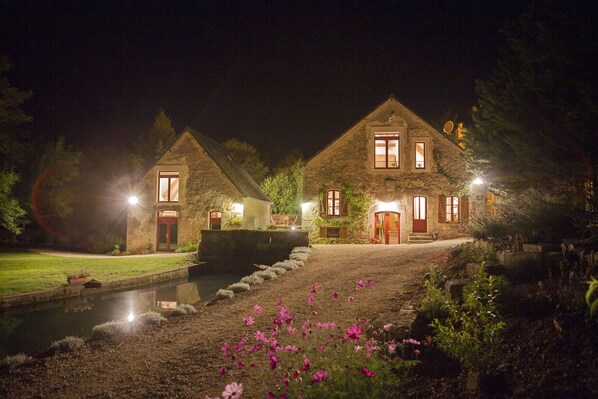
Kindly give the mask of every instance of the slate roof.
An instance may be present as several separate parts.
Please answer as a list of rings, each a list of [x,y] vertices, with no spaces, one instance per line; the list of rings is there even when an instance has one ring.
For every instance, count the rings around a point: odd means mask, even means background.
[[[191,128],[187,127],[182,133],[189,132],[206,151],[229,179],[239,190],[243,196],[271,202],[271,200],[262,190],[252,177],[234,161],[230,158],[228,150],[218,143],[206,136],[198,132]]]

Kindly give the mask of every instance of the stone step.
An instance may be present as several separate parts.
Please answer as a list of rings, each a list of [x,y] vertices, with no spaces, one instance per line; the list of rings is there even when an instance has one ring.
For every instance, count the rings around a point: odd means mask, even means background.
[[[433,242],[434,240],[433,235],[429,233],[409,233],[408,236],[408,243],[418,244],[429,243]]]

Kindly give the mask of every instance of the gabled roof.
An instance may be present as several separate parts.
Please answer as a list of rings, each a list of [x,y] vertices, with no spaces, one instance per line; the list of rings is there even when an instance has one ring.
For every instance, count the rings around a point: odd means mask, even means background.
[[[418,119],[426,125],[429,129],[433,131],[456,147],[459,151],[463,151],[463,149],[435,128],[428,122],[408,107],[401,103],[397,99],[392,92],[389,97],[376,106],[353,124],[336,137],[329,143],[306,161],[306,164],[322,153],[335,142],[351,130],[369,116],[388,103],[395,102],[402,107],[414,117]]]
[[[188,127],[184,129],[181,137],[187,133],[191,135],[205,150],[229,179],[237,188],[243,196],[271,202],[271,199],[264,193],[260,187],[250,175],[228,156],[229,152],[224,147],[208,137]]]

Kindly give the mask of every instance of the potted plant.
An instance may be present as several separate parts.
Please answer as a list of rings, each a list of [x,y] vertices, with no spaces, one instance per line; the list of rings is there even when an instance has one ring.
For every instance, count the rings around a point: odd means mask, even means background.
[[[76,271],[67,273],[67,282],[70,284],[82,284],[86,282],[91,273],[86,269],[82,268]]]
[[[241,227],[243,223],[243,219],[238,216],[235,216],[230,219],[229,220],[227,225],[229,229],[238,229]]]

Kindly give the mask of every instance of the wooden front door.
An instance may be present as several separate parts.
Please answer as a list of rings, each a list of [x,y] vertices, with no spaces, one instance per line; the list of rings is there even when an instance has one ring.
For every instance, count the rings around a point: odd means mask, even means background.
[[[400,214],[395,212],[378,212],[374,214],[375,220],[375,237],[380,243],[387,244],[400,244]]]
[[[415,196],[413,202],[413,232],[426,233],[427,231],[427,201],[426,197],[422,196]]]
[[[158,238],[157,251],[168,251],[172,252],[177,248],[178,244],[178,216],[159,216],[164,212],[160,212],[158,218]]]

